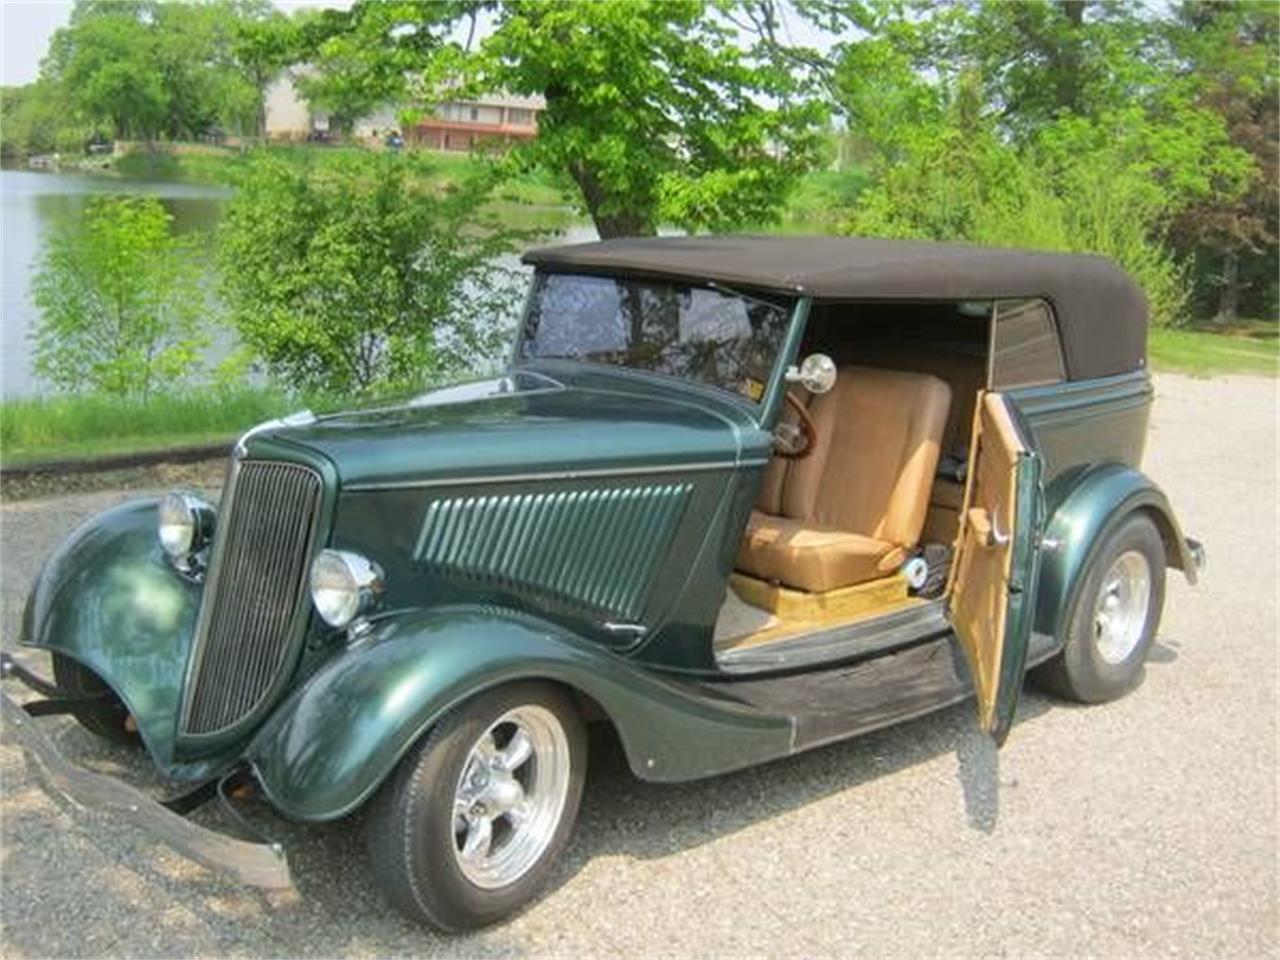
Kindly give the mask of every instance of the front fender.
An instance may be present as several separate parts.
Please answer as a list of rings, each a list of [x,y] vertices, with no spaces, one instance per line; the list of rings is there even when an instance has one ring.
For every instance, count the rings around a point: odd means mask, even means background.
[[[1067,617],[1088,565],[1106,533],[1135,510],[1145,510],[1151,514],[1164,540],[1169,566],[1181,570],[1191,583],[1195,583],[1197,566],[1166,496],[1150,479],[1137,470],[1122,464],[1105,464],[1090,469],[1081,474],[1054,513],[1045,530],[1037,597],[1036,631],[1062,640]]]
[[[173,774],[173,748],[180,694],[200,597],[200,587],[178,575],[163,555],[156,538],[156,499],[133,501],[96,515],[76,529],[48,560],[30,593],[24,613],[20,643],[64,654],[93,670],[119,695],[138,723],[139,733],[156,763]]]
[[[711,775],[789,753],[793,727],[788,717],[763,716],[721,692],[703,684],[670,680],[544,621],[509,610],[477,606],[453,606],[412,612],[377,623],[372,632],[333,658],[282,704],[251,743],[247,754],[269,799],[280,811],[301,820],[330,820],[354,810],[375,790],[409,748],[453,706],[492,686],[520,679],[545,679],[568,686],[594,700],[615,724],[632,770],[643,779],[672,781]]]

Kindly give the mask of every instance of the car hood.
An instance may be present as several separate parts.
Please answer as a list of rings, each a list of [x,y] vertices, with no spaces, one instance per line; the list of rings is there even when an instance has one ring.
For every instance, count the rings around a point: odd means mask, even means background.
[[[395,486],[503,476],[621,472],[735,463],[763,436],[744,412],[673,383],[659,382],[656,378],[590,373],[575,377],[520,371],[509,375],[436,390],[399,406],[323,416],[311,422],[295,422],[266,429],[256,435],[289,443],[323,455],[335,465],[342,487]]]

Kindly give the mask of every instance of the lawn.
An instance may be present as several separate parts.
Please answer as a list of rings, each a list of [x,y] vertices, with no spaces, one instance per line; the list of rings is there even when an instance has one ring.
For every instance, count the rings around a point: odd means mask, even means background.
[[[4,401],[0,406],[0,464],[11,468],[32,462],[84,458],[185,446],[228,442],[254,424],[308,406],[318,410],[343,407],[335,398],[303,400],[269,389],[206,390],[140,401],[88,396],[72,396]],[[1240,324],[1227,333],[1190,329],[1152,329],[1148,351],[1155,370],[1178,372],[1204,377],[1226,374],[1277,375],[1280,371],[1280,338],[1277,324],[1258,321]]]
[[[92,396],[74,396],[4,401],[0,406],[0,463],[9,468],[35,461],[71,459],[229,441],[254,424],[297,408],[303,404],[275,391],[246,389],[231,391],[196,391],[178,396],[154,397],[144,401]]]
[[[180,149],[138,150],[110,160],[86,160],[86,168],[110,172],[127,179],[161,179],[213,184],[233,183],[236,168],[243,163],[244,153],[235,149],[216,147],[186,148]],[[540,206],[562,206],[569,202],[573,189],[564,179],[546,171],[536,169],[512,174],[498,186],[496,199],[501,202]],[[426,182],[432,187],[445,190],[476,170],[485,160],[467,153],[418,149],[413,152],[425,161]],[[320,162],[370,152],[369,148],[356,145],[320,146],[305,144],[274,144],[264,148],[275,156],[298,162]]]
[[[1225,333],[1200,329],[1151,329],[1149,339],[1149,353],[1152,366],[1157,370],[1185,373],[1203,377],[1236,373],[1275,376],[1280,372],[1280,323],[1260,321],[1241,321]]]

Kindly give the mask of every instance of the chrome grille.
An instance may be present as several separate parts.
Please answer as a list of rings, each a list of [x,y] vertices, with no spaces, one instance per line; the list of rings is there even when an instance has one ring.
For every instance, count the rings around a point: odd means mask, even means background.
[[[286,661],[301,624],[295,626],[316,531],[322,488],[320,475],[306,467],[286,462],[246,461],[239,465],[229,486],[229,502],[219,520],[219,539],[199,618],[194,655],[198,658],[190,676],[184,725],[185,732],[200,735],[222,731],[254,712],[287,665]]]

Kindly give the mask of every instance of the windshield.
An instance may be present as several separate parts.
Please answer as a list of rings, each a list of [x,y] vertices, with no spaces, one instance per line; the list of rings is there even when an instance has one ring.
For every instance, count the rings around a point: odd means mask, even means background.
[[[744,293],[671,282],[541,272],[535,276],[528,315],[519,347],[519,358],[527,360],[553,358],[576,360],[648,371],[704,382],[759,402],[783,342],[791,315],[791,304],[762,299]]]

